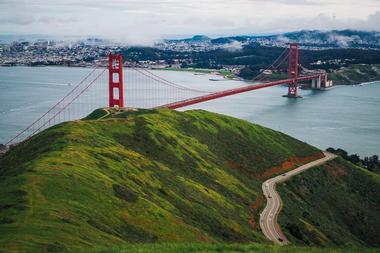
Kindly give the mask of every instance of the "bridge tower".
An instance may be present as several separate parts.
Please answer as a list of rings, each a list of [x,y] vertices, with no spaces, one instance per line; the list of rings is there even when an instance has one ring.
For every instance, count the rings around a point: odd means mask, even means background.
[[[123,79],[122,58],[122,54],[113,55],[115,54],[110,53],[109,56],[109,68],[108,66],[109,72],[109,107],[113,107],[117,106],[120,108],[124,107],[124,98]]]
[[[289,79],[292,79],[292,81],[288,86],[288,92],[287,97],[295,98],[299,97],[298,94],[298,59],[299,57],[298,44],[294,43],[291,43],[289,49],[289,60],[288,75]]]

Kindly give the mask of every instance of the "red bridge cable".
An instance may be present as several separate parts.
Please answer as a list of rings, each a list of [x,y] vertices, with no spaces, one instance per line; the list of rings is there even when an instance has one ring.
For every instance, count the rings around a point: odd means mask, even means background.
[[[135,70],[145,76],[160,83],[179,89],[183,90],[196,92],[201,93],[212,93],[212,91],[208,91],[195,89],[190,88],[174,83],[160,77],[156,75],[151,72],[144,69],[139,69],[132,67]],[[146,72],[148,73],[144,73],[143,70]]]
[[[200,93],[212,93],[212,91],[207,91],[189,88],[172,82],[165,79],[156,75],[149,71],[145,69],[139,69],[133,68],[137,71],[143,75],[149,78],[165,85],[167,85],[171,87],[187,91],[199,92]],[[146,73],[142,72],[145,71]]]
[[[251,80],[253,81],[255,80],[260,76],[267,70],[271,69],[276,63],[276,62],[280,60],[280,59],[285,53],[286,52],[288,51],[288,48],[285,48],[282,52],[273,63],[266,68],[262,71],[256,76]],[[284,59],[288,59],[287,58],[289,55],[289,51],[287,55]],[[282,63],[284,61],[283,59]]]
[[[99,63],[95,65],[92,71],[79,82],[75,87],[60,100],[46,112],[32,123],[27,127],[20,132],[14,137],[9,141],[5,144],[7,145],[14,141],[16,139],[21,135],[27,131],[35,124],[40,120],[54,109],[61,103],[70,95],[83,84],[86,79],[92,75],[99,65]]]
[[[54,115],[47,121],[35,131],[30,135],[25,139],[28,139],[34,135],[35,134],[49,122],[53,119],[69,106],[79,97],[86,91],[87,91],[89,87],[93,85],[104,73],[107,69],[104,69],[101,73],[97,75],[95,79],[88,84],[80,93],[76,96],[67,104],[59,111]]]
[[[189,88],[175,83],[165,79],[145,69],[142,69],[132,68],[147,77],[164,84],[176,88],[184,90],[192,91],[202,93],[207,93],[209,94],[213,92],[211,91],[201,90]],[[286,57],[279,63],[278,62],[281,58],[288,50],[287,48],[282,51],[282,52],[271,65],[270,65],[258,75],[254,78],[252,79],[254,80],[263,74],[264,71],[270,69],[275,65],[277,64],[276,68],[280,66],[287,58],[289,55],[289,51]],[[266,77],[265,75],[264,77],[259,80],[260,81]],[[144,70],[147,73],[143,73]]]
[[[201,90],[197,89],[189,88],[187,87],[173,82],[165,79],[161,77],[146,69],[143,69],[144,71],[157,78],[161,80],[166,83],[176,86],[178,87],[176,88],[181,88],[192,91],[203,93],[212,93],[212,91]]]
[[[274,69],[276,69],[284,63],[284,61],[288,59],[290,52],[288,52],[287,56],[281,60],[282,61],[278,63],[277,66],[274,67],[274,65],[273,63],[270,68],[267,69],[269,69],[273,67],[275,68]],[[267,77],[268,76],[264,76],[258,80],[256,81],[261,81]]]

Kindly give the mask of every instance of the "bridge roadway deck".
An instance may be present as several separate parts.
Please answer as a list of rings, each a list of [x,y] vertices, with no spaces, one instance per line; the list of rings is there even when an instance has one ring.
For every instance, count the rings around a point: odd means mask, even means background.
[[[215,99],[228,96],[237,94],[250,91],[264,88],[292,83],[295,79],[287,79],[265,83],[253,85],[249,85],[242,87],[231,89],[213,93],[206,95],[188,99],[160,106],[160,108],[164,108],[175,109],[195,104]],[[298,77],[298,81],[302,81],[311,80],[319,77],[325,74],[317,74],[308,76]]]

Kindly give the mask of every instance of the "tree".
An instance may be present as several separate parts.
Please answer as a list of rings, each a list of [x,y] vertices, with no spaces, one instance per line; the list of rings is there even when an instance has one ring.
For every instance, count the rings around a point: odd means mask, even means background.
[[[370,171],[377,173],[380,173],[380,164],[379,157],[378,155],[374,155],[370,157],[364,157],[364,159],[361,159],[359,155],[355,154],[348,155],[347,151],[340,149],[341,148],[335,149],[330,147],[325,150],[329,152],[340,156],[344,159],[349,161],[354,164],[358,166],[363,167]]]
[[[352,154],[354,155],[350,155],[349,158],[349,159],[352,163],[357,164],[361,163],[361,159],[360,158],[357,154]]]

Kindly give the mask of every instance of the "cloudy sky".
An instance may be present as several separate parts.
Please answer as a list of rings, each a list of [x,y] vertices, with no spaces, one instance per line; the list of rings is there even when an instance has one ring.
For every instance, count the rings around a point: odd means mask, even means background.
[[[204,34],[212,36],[243,34],[267,34],[306,29],[345,29],[380,30],[380,0],[216,0],[54,0],[0,0],[0,34],[29,34],[62,35],[93,35],[102,36],[134,44],[148,44],[158,39],[183,35]]]

